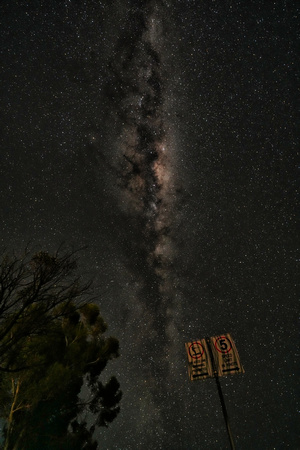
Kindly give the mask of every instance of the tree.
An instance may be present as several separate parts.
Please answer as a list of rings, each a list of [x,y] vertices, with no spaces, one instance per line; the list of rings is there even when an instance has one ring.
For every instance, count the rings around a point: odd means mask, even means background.
[[[76,287],[69,281],[71,259],[64,260],[67,264],[66,271],[56,267],[56,258],[44,253],[37,256],[40,277],[27,275],[28,284],[17,290],[16,296],[10,294],[10,312],[1,322],[0,331],[9,345],[1,345],[5,350],[5,366],[0,378],[0,417],[6,421],[4,450],[15,449],[97,449],[97,443],[92,437],[96,426],[107,426],[118,414],[121,395],[118,382],[114,376],[104,385],[100,380],[100,375],[106,366],[109,360],[118,356],[119,343],[114,337],[103,337],[107,327],[96,304],[78,299],[81,288],[76,277]],[[38,278],[43,301],[32,294]],[[83,400],[79,395],[84,383],[90,393]],[[31,316],[33,321],[33,331],[28,326]],[[35,299],[24,308],[27,298]],[[64,284],[63,273],[68,276]],[[82,293],[87,294],[87,284]],[[9,273],[13,273],[11,262]],[[35,257],[29,260],[35,264]],[[19,294],[25,292],[25,299]],[[34,276],[38,272],[34,266]],[[3,332],[9,329],[9,334]],[[53,279],[57,280],[56,287]]]
[[[19,354],[24,337],[43,335],[49,322],[65,315],[71,303],[77,307],[92,300],[89,289],[91,282],[85,283],[77,273],[77,262],[76,257],[77,251],[66,251],[61,254],[59,250],[53,256],[46,252],[41,252],[31,255],[27,249],[22,257],[3,255],[0,264],[0,371],[16,371],[20,369],[15,363],[15,355]]]

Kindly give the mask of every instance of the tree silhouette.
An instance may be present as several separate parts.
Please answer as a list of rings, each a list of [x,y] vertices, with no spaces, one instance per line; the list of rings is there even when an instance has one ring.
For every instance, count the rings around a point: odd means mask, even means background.
[[[2,295],[2,310],[6,315],[0,319],[0,334],[4,341],[0,345],[4,353],[0,383],[0,418],[5,420],[5,450],[14,449],[97,449],[97,441],[93,440],[93,432],[97,426],[107,426],[119,414],[119,403],[122,396],[118,382],[114,376],[104,385],[99,377],[109,361],[118,356],[119,343],[115,337],[103,337],[107,327],[96,304],[84,301],[80,294],[88,295],[88,284],[80,286],[78,277],[70,278],[76,267],[69,253],[67,258],[40,253],[29,259],[28,267],[24,267],[24,260],[19,260],[14,264],[8,258],[6,264],[9,281],[5,284],[7,294]],[[79,394],[84,384],[86,389],[84,400]],[[5,270],[2,264],[2,274],[5,282]],[[7,286],[14,286],[14,293]],[[31,319],[33,328],[29,327]],[[19,280],[14,285],[14,279]]]
[[[45,331],[49,322],[65,315],[68,311],[68,305],[72,304],[77,307],[88,301],[92,301],[89,289],[91,282],[84,283],[77,272],[77,251],[66,251],[61,254],[59,250],[54,256],[46,252],[41,252],[31,255],[27,249],[22,257],[4,254],[1,259],[0,266],[0,371],[16,371],[23,368],[16,366],[14,359],[19,352],[23,342],[23,337],[42,335]]]

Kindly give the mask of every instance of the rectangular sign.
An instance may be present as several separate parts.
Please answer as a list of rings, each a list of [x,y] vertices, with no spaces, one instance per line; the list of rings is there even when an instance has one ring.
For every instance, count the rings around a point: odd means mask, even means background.
[[[208,339],[201,339],[186,343],[185,343],[188,359],[188,371],[190,379],[193,380],[205,379],[210,377],[221,376],[238,373],[244,373],[244,370],[241,364],[238,353],[233,340],[229,333],[218,336],[215,336]]]
[[[233,340],[229,333],[218,336],[215,336],[210,338],[212,354],[213,356],[215,367],[219,376],[238,373],[245,373],[243,368],[236,348]]]
[[[185,346],[187,353],[189,363],[188,368],[189,376],[191,380],[196,380],[205,379],[209,377],[213,377],[213,371],[211,361],[210,359],[206,341],[205,339],[202,339],[191,342],[186,343]]]

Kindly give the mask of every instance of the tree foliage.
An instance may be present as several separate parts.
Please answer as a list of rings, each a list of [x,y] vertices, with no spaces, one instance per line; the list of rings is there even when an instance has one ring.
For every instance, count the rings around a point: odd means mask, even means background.
[[[67,251],[62,254],[58,251],[54,256],[46,252],[41,252],[31,255],[27,249],[22,257],[3,255],[0,264],[0,371],[17,370],[14,358],[19,351],[25,336],[43,335],[49,322],[65,315],[68,311],[68,307],[71,303],[77,307],[90,300],[89,283],[82,282],[82,278],[77,273],[76,251]]]
[[[1,265],[2,285],[0,327],[2,359],[2,371],[0,375],[0,417],[6,421],[4,449],[95,449],[98,443],[92,438],[95,427],[108,425],[117,415],[122,394],[117,379],[113,376],[105,385],[100,380],[100,375],[110,360],[118,356],[119,343],[116,338],[104,336],[107,326],[100,314],[98,306],[94,303],[85,301],[88,297],[88,285],[80,285],[78,276],[74,278],[75,265],[71,254],[61,256],[51,256],[46,253],[40,253],[30,259],[24,268],[24,260],[7,260]],[[83,400],[79,394],[84,384],[87,392]]]

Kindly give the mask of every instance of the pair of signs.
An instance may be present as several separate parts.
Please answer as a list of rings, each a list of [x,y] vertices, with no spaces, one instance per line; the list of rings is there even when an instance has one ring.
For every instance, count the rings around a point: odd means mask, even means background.
[[[221,336],[217,336],[186,343],[185,345],[188,357],[189,367],[188,365],[189,376],[191,380],[196,380],[225,375],[245,372],[241,364],[237,350],[230,334],[225,334]]]

